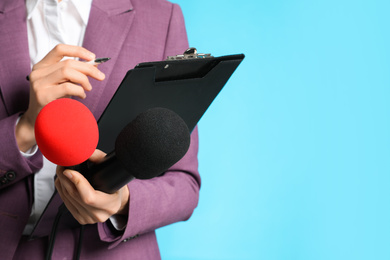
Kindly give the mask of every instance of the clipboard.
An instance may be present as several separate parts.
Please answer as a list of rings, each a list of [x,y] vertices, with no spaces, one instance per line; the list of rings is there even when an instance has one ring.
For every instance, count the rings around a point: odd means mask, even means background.
[[[165,61],[140,63],[135,68],[128,71],[116,92],[98,121],[99,133],[99,142],[97,148],[106,152],[113,151],[116,138],[122,129],[139,114],[148,109],[156,107],[161,107],[169,109],[180,115],[186,123],[190,131],[194,129],[196,125],[244,58],[244,54],[231,55],[218,57],[214,57],[209,54],[198,54],[195,48],[190,48],[181,55],[171,56]]]
[[[140,63],[135,68],[128,71],[117,90],[98,121],[99,133],[99,139],[98,148],[106,152],[110,152],[114,150],[115,141],[120,131],[140,113],[150,108],[161,107],[170,109],[179,115],[186,123],[191,132],[221,90],[244,58],[244,54],[231,55],[218,57],[214,57],[209,54],[198,54],[195,48],[191,48],[185,51],[183,55],[171,56],[164,61]],[[48,211],[55,212],[62,203],[60,196],[55,192],[48,203],[30,235],[30,239],[49,235],[55,217],[44,213]],[[62,216],[58,229],[75,227],[79,225],[69,212]],[[86,167],[85,163],[80,166]]]

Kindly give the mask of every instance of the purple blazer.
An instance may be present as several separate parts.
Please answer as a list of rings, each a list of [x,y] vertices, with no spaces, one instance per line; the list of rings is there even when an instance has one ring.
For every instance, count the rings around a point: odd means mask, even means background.
[[[21,156],[16,143],[14,132],[15,123],[20,113],[26,110],[29,98],[29,84],[26,78],[30,71],[26,22],[25,0],[0,0],[0,250],[2,259],[42,259],[45,252],[51,223],[44,221],[52,219],[56,213],[54,208],[47,211],[43,222],[36,231],[39,237],[30,241],[22,233],[29,217],[33,201],[33,174],[42,167],[42,156],[40,152],[27,159]],[[127,71],[140,62],[162,60],[167,56],[182,53],[188,46],[183,17],[179,6],[163,0],[94,0],[92,6],[83,46],[93,52],[99,57],[111,57],[110,61],[98,67],[107,75],[103,82],[92,80],[93,89],[82,102],[93,112],[94,116],[98,119]],[[188,220],[197,205],[200,185],[197,157],[198,145],[198,136],[196,128],[191,137],[191,146],[186,156],[161,176],[150,180],[135,180],[129,183],[130,202],[127,226],[124,231],[119,232],[112,229],[108,223],[102,223],[86,226],[82,251],[80,259],[161,259],[156,239],[155,229],[178,221]],[[72,259],[78,237],[78,229],[67,229],[60,230],[57,236],[52,259]]]

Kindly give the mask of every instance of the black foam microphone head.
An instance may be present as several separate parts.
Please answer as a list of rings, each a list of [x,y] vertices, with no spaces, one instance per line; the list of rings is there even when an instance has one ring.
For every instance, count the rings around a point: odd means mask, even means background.
[[[117,157],[125,169],[137,179],[149,179],[161,174],[178,161],[185,155],[188,150],[190,143],[190,133],[186,124],[182,118],[174,112],[168,109],[162,108],[152,108],[141,113],[129,124],[121,131],[116,140],[115,145],[115,152]]]

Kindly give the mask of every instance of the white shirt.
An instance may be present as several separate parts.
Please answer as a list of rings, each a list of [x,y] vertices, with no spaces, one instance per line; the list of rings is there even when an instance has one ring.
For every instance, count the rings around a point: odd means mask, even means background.
[[[65,44],[81,46],[83,42],[85,31],[88,21],[92,0],[63,0],[59,2],[56,0],[26,0],[28,37],[31,65],[33,65],[40,61],[44,56],[58,44],[63,43]]]
[[[58,44],[62,43],[72,45],[82,45],[91,7],[92,0],[63,0],[59,2],[56,0],[26,0],[28,40],[31,64],[32,66],[41,60],[50,51]],[[54,191],[54,180],[56,165],[44,158],[43,164],[43,168],[34,175],[34,202],[29,221],[25,228],[23,234],[30,234],[35,224],[38,220]],[[37,150],[36,146],[26,153],[23,153],[25,157],[32,156]]]

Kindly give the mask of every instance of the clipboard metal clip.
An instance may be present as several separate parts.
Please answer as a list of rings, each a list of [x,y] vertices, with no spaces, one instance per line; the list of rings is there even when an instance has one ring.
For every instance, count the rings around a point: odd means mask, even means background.
[[[168,56],[166,60],[178,60],[195,59],[212,58],[211,54],[197,53],[197,49],[192,47],[192,48],[187,49],[183,54],[181,54],[174,56]]]

